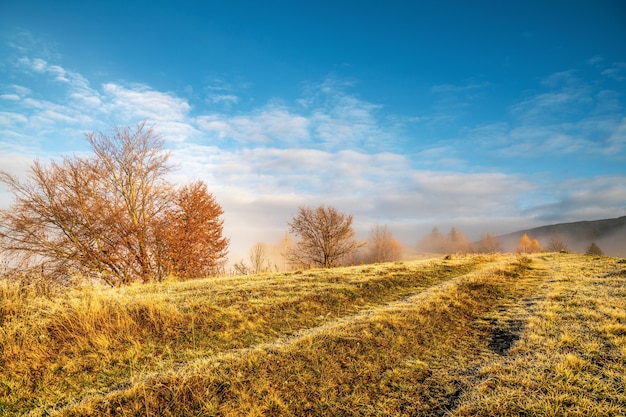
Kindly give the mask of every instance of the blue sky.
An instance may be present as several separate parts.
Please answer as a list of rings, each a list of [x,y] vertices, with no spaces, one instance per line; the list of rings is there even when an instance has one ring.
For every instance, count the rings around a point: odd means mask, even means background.
[[[398,239],[411,246],[435,225],[444,231],[454,224],[474,239],[482,232],[499,233],[550,223],[626,216],[626,4],[622,1],[415,1],[217,2],[109,1],[105,2],[4,0],[0,4],[0,167],[22,176],[33,159],[47,160],[86,151],[83,132],[110,130],[111,124],[132,125],[145,119],[164,135],[178,169],[172,180],[204,179],[225,209],[225,234],[232,240],[231,259],[242,258],[256,241],[278,241],[299,205],[331,205],[354,215],[357,233],[364,238],[373,224],[386,224]],[[7,207],[10,198],[5,192],[0,203]]]

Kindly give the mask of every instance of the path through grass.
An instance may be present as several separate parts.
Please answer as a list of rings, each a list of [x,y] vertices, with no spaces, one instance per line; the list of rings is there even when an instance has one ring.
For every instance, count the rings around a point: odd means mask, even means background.
[[[510,255],[474,256],[278,275],[171,283],[62,298],[59,307],[43,313],[44,300],[29,309],[15,301],[2,322],[4,335],[21,320],[36,317],[30,327],[49,332],[39,346],[57,347],[57,354],[42,355],[40,381],[31,386],[19,375],[18,357],[4,354],[4,410],[12,415],[30,411],[32,415],[295,416],[331,416],[615,415],[626,415],[626,309],[626,265],[623,260],[562,254],[542,254],[529,257]],[[105,318],[85,320],[79,328],[59,319],[73,316],[82,318],[96,316]],[[73,337],[70,347],[59,342],[62,331]],[[92,341],[96,327],[110,339]],[[19,393],[29,400],[17,400]]]
[[[100,395],[131,385],[153,373],[177,371],[195,360],[248,348],[352,315],[370,307],[396,300],[493,262],[493,257],[467,257],[448,261],[421,261],[248,277],[236,277],[141,285],[118,289],[87,287],[60,294],[46,293],[47,297],[38,296],[33,288],[10,283],[1,283],[0,326],[0,410],[10,414],[39,410],[43,413],[89,396]]]

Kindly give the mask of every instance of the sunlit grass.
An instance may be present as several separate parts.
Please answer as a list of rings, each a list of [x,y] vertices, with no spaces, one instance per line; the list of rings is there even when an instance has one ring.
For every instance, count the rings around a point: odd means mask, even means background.
[[[512,255],[469,256],[291,273],[167,282],[116,289],[86,287],[59,294],[0,282],[0,414],[65,415],[370,415],[623,415],[626,407],[624,392],[626,369],[626,265],[615,259],[562,254],[540,254],[529,257]]]
[[[480,369],[481,378],[477,386],[464,395],[463,404],[454,415],[465,416],[522,415],[535,416],[617,416],[626,415],[626,352],[625,348],[626,338],[626,267],[620,260],[572,255],[561,255],[539,260],[548,274],[535,303],[527,309],[527,324],[520,340],[507,356]]]
[[[0,410],[18,413],[41,406],[60,404],[85,396],[109,391],[112,387],[129,385],[150,373],[176,369],[191,360],[234,349],[246,348],[345,316],[379,303],[397,299],[478,267],[487,258],[473,257],[446,263],[426,261],[246,277],[215,278],[134,286],[118,289],[88,286],[62,292],[48,292],[42,297],[35,288],[7,282],[1,283],[2,299],[0,310],[0,345],[2,349],[0,356]]]

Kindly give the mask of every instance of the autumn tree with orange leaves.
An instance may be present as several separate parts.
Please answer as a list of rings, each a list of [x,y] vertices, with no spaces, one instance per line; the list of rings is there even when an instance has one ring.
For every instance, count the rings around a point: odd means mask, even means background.
[[[519,243],[516,249],[516,253],[538,253],[545,251],[541,247],[537,239],[531,240],[526,233],[520,239]]]
[[[204,186],[197,184],[178,190],[164,179],[171,169],[167,162],[170,155],[164,151],[164,140],[151,128],[140,122],[135,129],[114,127],[112,134],[88,133],[86,137],[94,155],[87,157],[65,157],[59,162],[53,161],[48,166],[36,160],[31,167],[29,178],[25,181],[0,170],[0,181],[7,185],[15,199],[8,210],[0,210],[0,251],[22,270],[32,267],[57,280],[78,276],[99,278],[113,286],[161,279],[167,273],[209,272],[217,260],[224,257],[227,243],[221,236],[220,208],[208,195]],[[197,207],[214,209],[207,214],[199,212],[191,223],[191,213]],[[191,250],[194,255],[183,255],[182,251]],[[191,258],[201,253],[200,257],[191,264]],[[189,240],[183,245],[179,235]],[[191,228],[198,232],[185,234]],[[204,268],[197,269],[197,263],[201,263]],[[203,253],[210,250],[209,258]]]
[[[161,264],[166,275],[174,275],[181,278],[193,278],[202,277],[217,273],[221,269],[226,258],[229,240],[222,236],[223,224],[221,217],[223,210],[202,181],[196,181],[181,188],[177,191],[173,204],[164,214],[159,232],[161,240],[162,255]]]

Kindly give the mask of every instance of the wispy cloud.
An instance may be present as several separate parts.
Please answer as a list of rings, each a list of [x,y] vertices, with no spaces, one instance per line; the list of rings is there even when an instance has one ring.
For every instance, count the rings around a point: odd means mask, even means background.
[[[29,127],[43,135],[54,130],[55,124],[64,124],[66,130],[70,125],[81,131],[88,127],[101,129],[111,120],[123,124],[133,124],[140,120],[156,123],[163,134],[173,141],[208,139],[245,146],[307,147],[334,150],[364,147],[380,149],[400,132],[401,124],[397,118],[386,120],[380,113],[380,106],[362,100],[341,90],[347,85],[330,79],[306,88],[303,97],[290,105],[276,101],[261,105],[245,113],[229,112],[210,112],[192,108],[188,100],[173,93],[157,91],[147,85],[107,82],[94,87],[80,74],[40,58],[23,56],[16,60],[17,70],[41,78],[36,82],[55,89],[54,101],[39,88],[36,95],[25,86],[13,85],[1,98],[3,102],[13,101],[16,112],[5,111],[5,118],[18,122],[17,114],[26,115]],[[206,88],[208,101],[236,106],[239,100],[227,83],[218,80]]]
[[[574,70],[552,74],[540,82],[546,89],[522,99],[510,107],[511,117],[508,121],[476,126],[466,129],[466,135],[486,153],[508,158],[562,158],[575,155],[599,158],[606,157],[614,159],[624,158],[625,146],[623,119],[624,109],[620,101],[620,94],[616,91],[600,86],[594,86],[582,81]]]
[[[140,120],[146,120],[157,125],[160,132],[170,140],[175,141],[183,141],[199,133],[193,125],[190,115],[191,106],[188,101],[173,94],[156,91],[145,85],[135,85],[128,87],[113,83],[104,83],[102,89],[104,112],[117,123],[128,124],[133,124]]]
[[[604,152],[607,154],[618,157],[622,160],[626,160],[626,155],[623,153],[626,148],[626,117],[623,117],[622,119],[613,124],[607,139],[607,146],[604,147]]]
[[[403,122],[397,118],[387,118],[381,114],[381,106],[364,101],[337,88],[335,82],[325,82],[316,85],[317,90],[310,86],[305,90],[303,97],[290,105],[275,100],[243,114],[232,113],[215,113],[197,116],[196,120],[199,128],[210,137],[223,141],[233,141],[243,146],[305,147],[324,150],[361,149],[366,148],[374,151],[383,149],[402,135]]]
[[[609,68],[605,69],[602,73],[604,75],[619,81],[626,81],[626,62],[618,62],[612,64]]]
[[[239,97],[233,94],[212,94],[208,96],[209,100],[214,103],[223,103],[232,105],[233,104],[237,104],[239,101]]]
[[[207,101],[211,103],[224,105],[228,108],[240,102],[240,97],[236,94],[232,85],[222,78],[213,78],[204,88],[206,95],[205,97]]]
[[[528,97],[512,106],[511,110],[514,116],[525,123],[542,123],[569,120],[573,117],[579,117],[587,113],[595,107],[593,96],[594,92],[590,86],[577,77],[575,71],[566,71],[553,74],[540,81],[549,90]]]
[[[430,88],[431,93],[442,94],[447,94],[454,93],[454,94],[471,92],[478,91],[491,86],[492,84],[488,82],[469,82],[465,84],[448,84],[450,83],[435,85]]]
[[[83,92],[88,91],[92,92],[88,80],[78,73],[76,72],[67,70],[60,65],[52,64],[41,58],[36,58],[22,57],[17,61],[27,69],[35,73],[44,74],[51,76],[52,80],[61,83],[67,84],[71,91],[79,91]]]
[[[216,139],[234,141],[245,146],[253,146],[274,144],[275,146],[300,142],[308,142],[309,138],[308,121],[305,117],[295,114],[284,108],[269,106],[250,114],[233,116],[224,114],[215,114],[199,116],[197,122],[200,129]]]

